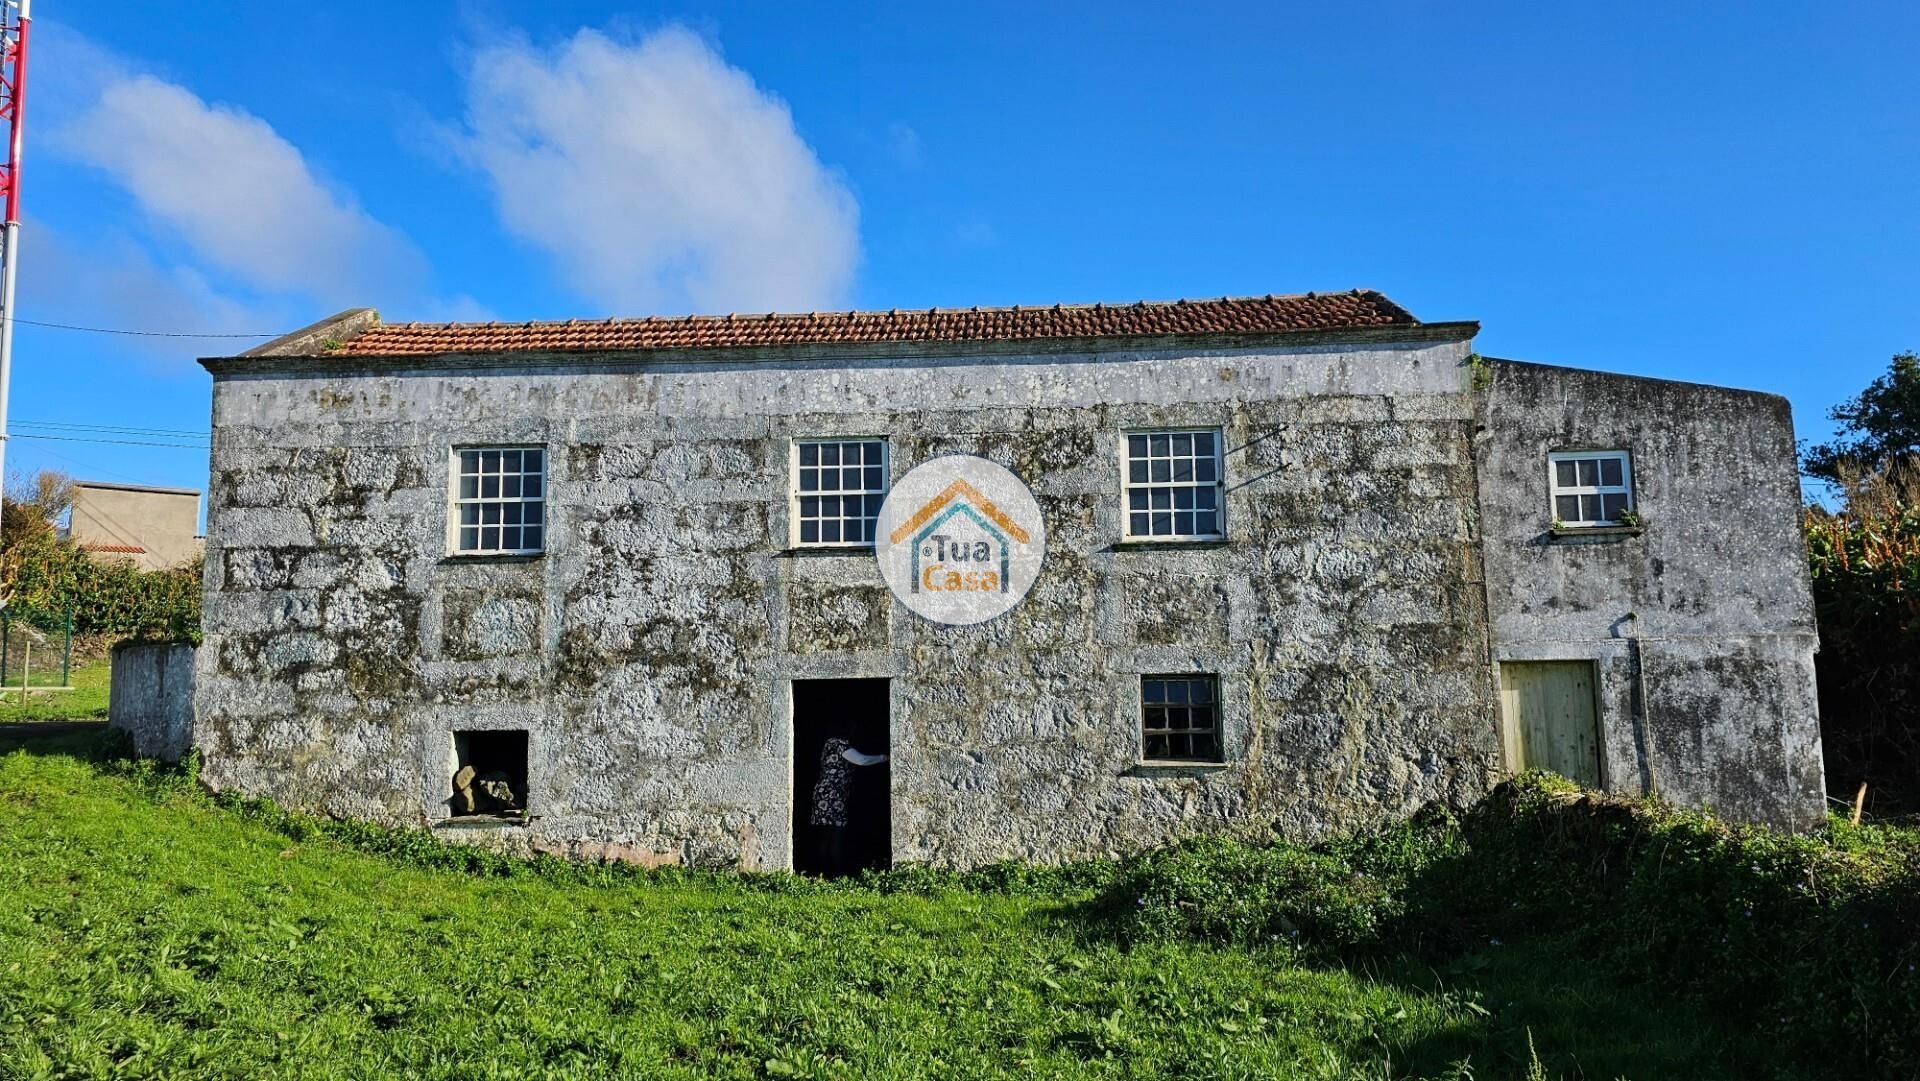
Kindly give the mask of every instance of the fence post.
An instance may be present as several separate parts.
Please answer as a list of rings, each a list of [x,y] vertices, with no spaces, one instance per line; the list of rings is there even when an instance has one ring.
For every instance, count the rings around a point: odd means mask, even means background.
[[[61,687],[70,686],[70,671],[73,630],[73,612],[70,608],[64,618],[64,639]]]

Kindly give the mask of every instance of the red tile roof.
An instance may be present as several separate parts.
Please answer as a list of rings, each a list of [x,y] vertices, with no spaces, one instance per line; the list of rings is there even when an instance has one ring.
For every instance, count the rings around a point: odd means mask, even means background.
[[[373,357],[516,352],[615,351],[867,343],[992,341],[1284,332],[1419,325],[1412,315],[1379,292],[1357,290],[1343,293],[1065,306],[670,317],[511,323],[378,323],[320,355]]]
[[[95,542],[87,541],[80,543],[79,547],[86,551],[108,554],[119,554],[136,555],[143,554],[147,551],[143,546],[132,544],[124,544],[108,542]]]

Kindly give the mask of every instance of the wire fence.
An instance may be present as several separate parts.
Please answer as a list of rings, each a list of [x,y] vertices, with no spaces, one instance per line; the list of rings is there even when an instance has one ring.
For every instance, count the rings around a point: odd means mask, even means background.
[[[51,612],[15,601],[0,609],[0,688],[71,688],[74,615],[73,611]]]

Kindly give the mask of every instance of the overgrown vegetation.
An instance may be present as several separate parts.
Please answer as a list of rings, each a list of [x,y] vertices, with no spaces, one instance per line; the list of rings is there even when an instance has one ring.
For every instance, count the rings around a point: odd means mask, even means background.
[[[1834,795],[1852,797],[1856,786],[1865,781],[1875,794],[1874,809],[1885,814],[1920,812],[1920,507],[1881,515],[1809,511],[1805,523],[1822,647],[1816,659],[1828,784]]]
[[[1307,847],[1200,841],[1126,860],[1041,870],[1010,865],[961,874],[906,867],[851,883],[514,859],[445,844],[426,834],[290,815],[264,802],[202,795],[187,768],[156,767],[64,736],[0,761],[0,1077],[819,1077],[1740,1078],[1910,1075],[1912,979],[1887,967],[1910,957],[1915,835],[1839,826],[1810,839],[1742,832],[1656,808],[1587,801],[1543,782],[1517,786],[1462,820],[1432,813],[1378,834]]]
[[[1803,453],[1802,471],[1828,485],[1840,507],[1837,513],[1822,505],[1809,505],[1804,520],[1822,645],[1816,659],[1828,787],[1835,796],[1852,797],[1861,783],[1868,784],[1871,810],[1883,815],[1920,813],[1920,356],[1909,353],[1894,357],[1887,370],[1859,394],[1829,411],[1839,427],[1837,438]]]
[[[1285,944],[1309,960],[1402,956],[1445,958],[1493,939],[1555,938],[1603,966],[1691,996],[1719,1014],[1765,1019],[1800,1062],[1843,1064],[1866,1076],[1920,1076],[1920,865],[1920,831],[1854,826],[1839,818],[1811,837],[1729,827],[1702,814],[1585,794],[1556,778],[1536,777],[1502,786],[1463,819],[1433,813],[1375,835],[1307,849],[1283,844],[1257,848],[1217,841],[1193,841],[1130,861],[1098,906],[1125,940]]]
[[[198,641],[200,634],[201,580],[198,565],[163,571],[144,571],[124,561],[97,560],[67,541],[47,537],[31,539],[9,548],[9,603],[52,613],[72,612],[76,635]]]
[[[161,571],[145,571],[126,561],[94,559],[58,534],[57,523],[72,507],[72,481],[60,474],[43,472],[31,483],[12,483],[0,508],[0,594],[11,611],[52,627],[71,613],[76,635],[100,645],[127,638],[196,641],[200,640],[201,573],[198,564]]]

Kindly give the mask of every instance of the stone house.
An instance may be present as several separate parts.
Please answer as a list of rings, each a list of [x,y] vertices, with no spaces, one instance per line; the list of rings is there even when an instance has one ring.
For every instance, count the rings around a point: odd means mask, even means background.
[[[204,642],[196,662],[196,743],[209,781],[307,808],[529,849],[772,869],[805,864],[795,843],[822,739],[836,732],[892,759],[854,794],[868,863],[1055,860],[1135,849],[1199,830],[1317,836],[1480,795],[1508,771],[1543,765],[1609,791],[1654,792],[1736,818],[1803,827],[1823,814],[1810,600],[1789,407],[1773,395],[1478,358],[1474,322],[1423,323],[1377,292],[1138,304],[494,324],[383,324],[372,310],[351,311],[238,357],[209,358],[214,402]],[[1045,516],[1046,559],[1026,598],[998,619],[955,627],[914,616],[882,582],[868,538],[890,484],[919,463],[950,454],[983,456],[1024,480]],[[459,779],[490,778],[497,799],[476,801]]]

